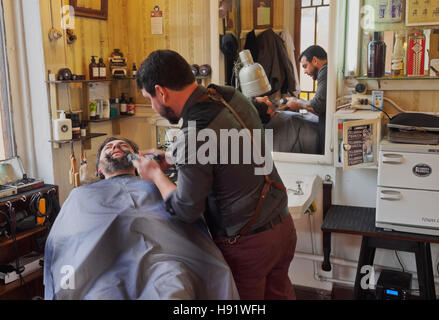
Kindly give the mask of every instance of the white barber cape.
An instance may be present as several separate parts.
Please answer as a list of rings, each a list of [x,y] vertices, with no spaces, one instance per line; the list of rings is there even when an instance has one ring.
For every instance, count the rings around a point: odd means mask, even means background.
[[[112,300],[129,299],[166,300],[185,299],[222,300],[240,299],[230,270],[221,253],[209,236],[203,223],[186,224],[171,216],[166,212],[163,200],[157,188],[152,184],[132,176],[121,176],[78,188],[72,191],[62,208],[52,228],[46,244],[44,266],[45,299],[55,300],[68,299],[99,299]]]

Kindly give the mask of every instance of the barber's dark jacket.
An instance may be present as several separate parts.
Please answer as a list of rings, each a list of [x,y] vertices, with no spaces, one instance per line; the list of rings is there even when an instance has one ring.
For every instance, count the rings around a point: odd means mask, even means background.
[[[318,73],[317,82],[317,88],[316,93],[314,97],[310,102],[310,104],[313,109],[319,117],[319,128],[320,144],[321,152],[324,153],[325,145],[326,121],[327,97],[327,64],[323,65]]]
[[[251,161],[243,161],[248,152],[243,155],[243,138],[237,143],[230,142],[225,150],[221,146],[220,137],[220,129],[241,131],[242,127],[229,110],[220,102],[209,99],[201,101],[207,92],[206,88],[199,86],[186,103],[182,112],[183,124],[175,143],[173,152],[178,170],[178,178],[177,189],[165,199],[168,211],[186,222],[194,222],[204,214],[211,233],[214,238],[235,236],[246,225],[253,215],[265,182],[265,175],[255,175],[255,169],[259,167],[253,163],[254,156],[250,157]],[[222,87],[212,86],[237,112],[250,130],[257,129],[263,130],[261,122],[255,107],[238,91],[231,87]],[[287,201],[287,194],[283,191],[272,187],[257,218],[250,231],[265,225],[278,216],[288,214]],[[190,146],[190,136],[194,129],[190,130],[189,123],[195,121],[197,134],[202,129],[211,129],[218,141],[216,149],[207,151],[202,145],[213,137],[200,139],[195,148]],[[239,164],[231,164],[231,149],[239,145]],[[214,160],[209,163],[200,163],[199,159],[194,159],[196,153],[208,154]],[[273,163],[270,179],[283,184]],[[226,159],[229,164],[221,164],[221,158]],[[271,150],[267,150],[266,155],[271,158]],[[220,151],[229,150],[227,155]],[[259,140],[264,141],[263,137]]]

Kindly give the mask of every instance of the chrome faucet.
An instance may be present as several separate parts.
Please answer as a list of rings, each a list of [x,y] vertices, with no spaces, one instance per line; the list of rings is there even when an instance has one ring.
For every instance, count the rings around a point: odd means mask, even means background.
[[[294,195],[304,195],[304,193],[301,186],[303,183],[303,181],[296,181],[296,182],[298,186],[297,190],[294,190],[289,188],[287,191],[290,191],[294,193]]]

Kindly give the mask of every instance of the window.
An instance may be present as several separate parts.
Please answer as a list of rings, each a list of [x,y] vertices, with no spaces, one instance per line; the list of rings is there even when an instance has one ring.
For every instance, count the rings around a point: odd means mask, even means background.
[[[296,59],[298,66],[301,88],[301,98],[307,100],[314,98],[316,87],[316,82],[310,77],[305,74],[298,60],[299,54],[312,45],[319,45],[328,51],[329,11],[330,0],[296,0],[295,13],[295,37]]]
[[[14,139],[13,138],[13,128],[10,109],[10,98],[9,75],[7,64],[6,42],[3,9],[2,1],[0,0],[0,160],[10,159],[16,155]]]

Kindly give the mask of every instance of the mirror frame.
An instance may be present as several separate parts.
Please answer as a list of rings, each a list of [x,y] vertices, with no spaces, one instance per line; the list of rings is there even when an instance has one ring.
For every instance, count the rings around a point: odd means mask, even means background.
[[[343,7],[342,2],[344,1],[330,0],[330,22],[328,56],[328,72],[327,95],[327,104],[325,136],[325,155],[317,155],[294,153],[285,153],[273,152],[273,160],[277,162],[314,164],[321,165],[334,165],[333,124],[334,114],[336,110],[337,86],[339,76],[337,71],[339,62],[338,60],[340,49],[340,44],[343,44],[344,30],[344,19],[337,19],[338,14],[342,11]],[[285,20],[285,29],[290,30],[287,24],[294,24],[294,21],[289,21]],[[289,0],[285,0],[285,2],[289,2]]]

